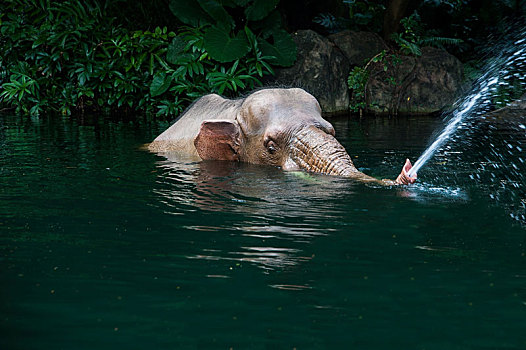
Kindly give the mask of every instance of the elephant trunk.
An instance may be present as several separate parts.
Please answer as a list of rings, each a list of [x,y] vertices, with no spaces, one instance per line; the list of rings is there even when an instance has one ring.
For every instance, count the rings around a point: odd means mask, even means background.
[[[331,175],[347,177],[351,177],[359,172],[353,164],[350,157],[342,145],[331,135],[315,127],[309,127],[299,132],[295,138],[291,142],[291,147],[290,158],[301,168],[308,171]]]

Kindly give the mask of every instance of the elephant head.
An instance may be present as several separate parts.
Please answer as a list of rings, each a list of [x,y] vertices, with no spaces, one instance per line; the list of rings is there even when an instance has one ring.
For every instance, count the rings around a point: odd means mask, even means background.
[[[330,175],[355,178],[365,181],[380,181],[358,171],[344,147],[336,140],[333,126],[321,116],[321,109],[317,100],[304,90],[297,88],[290,89],[265,89],[257,91],[242,100],[226,100],[216,95],[205,96],[203,101],[199,101],[186,113],[194,119],[202,117],[197,133],[193,140],[193,145],[200,158],[204,160],[226,160],[273,165],[288,170],[303,170]],[[399,177],[396,183],[412,183],[415,179],[407,177]],[[412,166],[406,163],[401,175]],[[185,129],[194,123],[179,126]]]

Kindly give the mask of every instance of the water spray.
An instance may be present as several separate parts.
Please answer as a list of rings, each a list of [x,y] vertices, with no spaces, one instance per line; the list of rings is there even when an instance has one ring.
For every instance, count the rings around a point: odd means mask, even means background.
[[[460,127],[462,122],[468,114],[481,99],[486,98],[490,87],[498,82],[498,78],[494,78],[484,84],[485,86],[477,93],[468,96],[462,104],[459,110],[455,111],[452,117],[443,131],[418,159],[408,173],[409,177],[413,177],[419,170],[451,136]]]
[[[408,173],[409,177],[413,177],[426,163],[451,137],[463,124],[466,120],[474,116],[483,114],[489,111],[489,104],[492,93],[500,83],[499,77],[507,73],[507,66],[522,64],[526,61],[526,45],[526,32],[519,34],[522,38],[513,42],[513,52],[501,52],[501,56],[496,59],[486,68],[486,72],[477,80],[471,93],[456,103],[460,106],[451,113],[451,117],[446,126],[436,139],[423,153],[418,159]]]

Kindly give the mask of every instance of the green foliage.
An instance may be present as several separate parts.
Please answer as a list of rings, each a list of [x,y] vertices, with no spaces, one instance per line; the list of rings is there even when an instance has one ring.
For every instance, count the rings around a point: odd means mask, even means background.
[[[260,49],[263,55],[268,57],[271,64],[282,66],[289,66],[293,64],[296,58],[296,46],[290,35],[281,29],[281,19],[279,13],[275,9],[280,0],[170,0],[170,8],[174,15],[182,22],[188,25],[201,28],[204,32],[204,47],[212,59],[216,60],[222,63],[232,62],[244,58],[253,46],[246,34],[247,29],[254,33]],[[245,16],[234,16],[229,13],[241,13]]]
[[[388,71],[388,58],[396,58],[392,63],[397,64],[398,57],[394,55],[390,57],[384,49],[383,51],[371,58],[364,67],[355,66],[349,74],[347,82],[348,86],[352,93],[350,106],[349,107],[352,112],[360,112],[367,108],[366,97],[367,85],[369,78],[369,66],[373,63],[382,63],[384,71]]]
[[[195,27],[200,27],[211,23],[212,19],[208,15],[201,7],[197,1],[171,1],[169,7],[172,13],[180,20],[184,23],[190,26]]]
[[[351,91],[352,89],[352,100],[350,106],[350,110],[353,112],[358,112],[366,108],[365,96],[366,92],[366,85],[368,81],[369,77],[369,72],[365,68],[361,67],[355,67],[349,74],[348,81],[348,86]]]
[[[220,62],[230,62],[242,58],[249,50],[249,44],[244,31],[239,31],[235,37],[231,37],[228,31],[218,27],[212,27],[207,30],[204,40],[205,40],[205,46],[211,57],[216,59]]]
[[[260,40],[247,28],[237,33],[243,42],[243,55],[232,60],[215,60],[206,48],[208,29],[221,27],[181,27],[178,33],[159,27],[152,31],[130,31],[114,23],[114,19],[109,17],[105,7],[95,0],[88,1],[72,0],[64,2],[56,0],[44,0],[37,2],[29,0],[10,0],[0,4],[0,49],[4,53],[0,58],[0,103],[14,107],[18,113],[36,115],[46,112],[57,111],[66,115],[87,110],[117,113],[144,112],[167,116],[176,114],[197,97],[213,92],[229,95],[261,85],[259,78],[273,73],[270,63],[273,57],[265,56],[259,46]],[[208,4],[205,17],[211,20],[221,13],[221,8],[208,6],[220,2],[210,0],[198,2]],[[223,43],[224,55],[230,55],[237,50],[234,43],[228,43],[225,39]]]
[[[393,41],[399,46],[399,49],[402,53],[417,56],[421,56],[421,47],[426,46],[432,46],[444,48],[444,45],[458,45],[464,42],[460,39],[447,38],[434,36],[425,36],[424,27],[417,12],[416,11],[408,17],[402,19],[400,22],[404,30],[400,33],[394,33],[392,36]]]
[[[415,12],[408,17],[404,18],[400,21],[403,27],[403,31],[400,33],[395,33],[392,35],[392,39],[399,47],[401,52],[405,54],[409,54],[417,56],[421,56],[420,41],[420,37],[423,31],[418,14]]]
[[[369,31],[378,31],[381,29],[382,25],[383,12],[385,11],[385,6],[377,1],[360,0],[362,1],[354,0],[344,0],[343,2],[349,7],[349,16],[351,23],[351,28],[358,29],[365,29]]]
[[[269,63],[276,65],[285,66],[291,66],[295,62],[296,58],[296,46],[293,40],[291,39],[289,34],[283,30],[274,31],[273,38],[274,43],[272,44],[265,40],[262,40],[260,43],[262,52],[266,54],[269,58]]]
[[[230,69],[226,69],[222,66],[220,71],[210,73],[207,77],[212,85],[217,90],[219,94],[222,94],[225,89],[232,89],[236,92],[238,88],[245,89],[246,83],[253,82],[255,78],[248,74],[243,74],[246,73],[246,68],[238,69],[239,64],[240,60],[236,60]]]
[[[323,13],[315,17],[313,21],[324,27],[328,32],[332,33],[340,31],[344,29],[359,30],[378,32],[381,30],[383,22],[383,14],[385,10],[385,6],[377,1],[361,0],[343,0],[343,3],[347,5],[348,8],[349,18],[337,18],[329,13]]]
[[[250,6],[246,8],[245,13],[246,17],[248,21],[256,21],[264,19],[272,10],[274,10],[279,2],[279,0],[254,0]]]
[[[340,18],[337,18],[333,15],[329,13],[321,13],[313,19],[313,22],[318,24],[325,28],[329,33],[335,33],[341,30],[342,29],[341,20]]]

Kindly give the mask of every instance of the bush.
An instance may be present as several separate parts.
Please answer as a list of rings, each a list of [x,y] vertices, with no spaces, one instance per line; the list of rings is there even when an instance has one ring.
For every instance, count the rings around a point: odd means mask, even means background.
[[[54,0],[9,0],[0,4],[0,49],[3,54],[0,58],[0,103],[16,108],[17,113],[35,115],[47,112],[59,112],[66,115],[76,112],[92,111],[114,113],[144,112],[167,116],[176,114],[197,97],[210,92],[229,95],[261,85],[260,78],[273,72],[269,62],[276,58],[263,55],[259,47],[260,41],[248,27],[243,28],[242,35],[248,44],[243,59],[219,60],[211,57],[205,45],[205,35],[211,35],[207,27],[180,27],[177,32],[169,31],[166,27],[148,31],[130,31],[115,22],[108,14],[109,1],[103,6],[96,0],[81,1],[77,0],[62,1]]]
[[[205,30],[204,43],[204,48],[214,60],[221,62],[230,62],[244,57],[250,50],[255,48],[263,53],[273,65],[288,66],[293,64],[296,58],[296,49],[295,44],[289,34],[282,29],[281,17],[276,7],[280,0],[245,0],[223,1],[213,0],[209,1],[197,0],[170,0],[170,8],[174,14],[181,22],[195,27],[200,26]],[[252,32],[257,32],[257,38]]]

